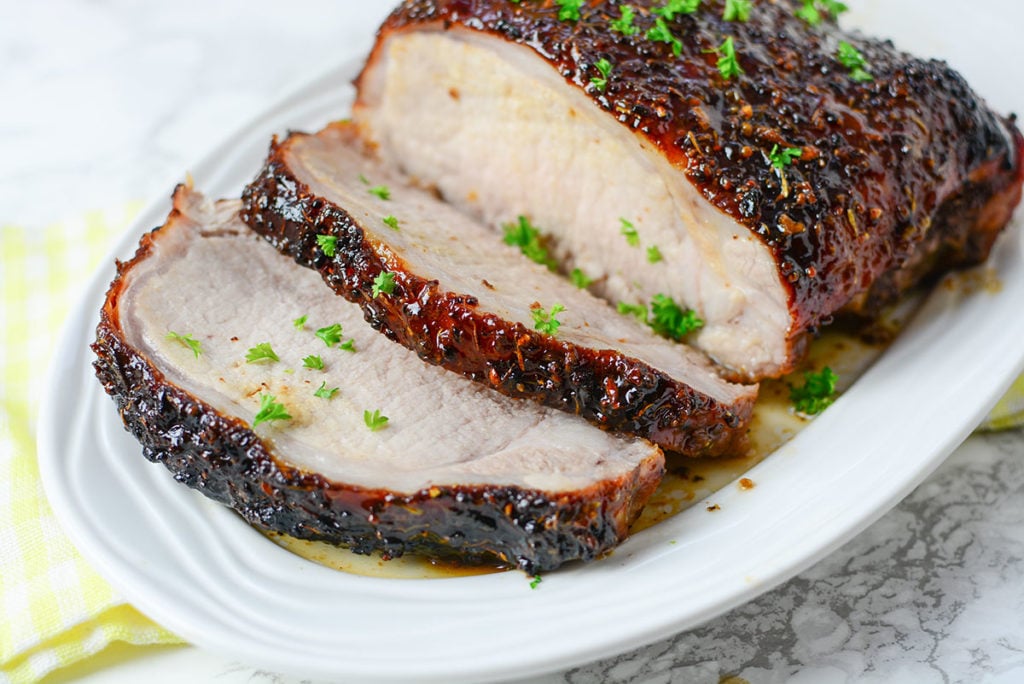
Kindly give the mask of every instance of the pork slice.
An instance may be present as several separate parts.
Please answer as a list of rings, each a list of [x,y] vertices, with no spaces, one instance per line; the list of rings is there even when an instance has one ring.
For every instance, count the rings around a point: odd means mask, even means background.
[[[516,397],[528,397],[584,417],[605,428],[641,436],[664,447],[690,455],[712,456],[741,451],[757,388],[723,381],[704,354],[653,333],[648,327],[523,256],[486,227],[442,202],[432,193],[413,187],[402,175],[365,152],[352,125],[340,122],[315,135],[295,134],[274,146],[263,172],[244,192],[243,220],[301,264],[318,269],[332,290],[362,306],[369,323],[425,359]],[[558,330],[542,330],[535,317],[538,309],[549,314],[556,305],[565,309],[556,315]],[[394,278],[394,291],[380,293],[374,286],[385,273]]]
[[[234,509],[253,525],[297,537],[341,544],[363,554],[377,549],[387,557],[411,553],[543,571],[572,560],[592,560],[621,542],[663,474],[661,450],[647,441],[610,435],[569,414],[505,397],[430,365],[367,327],[358,307],[336,296],[324,296],[320,277],[276,252],[237,218],[238,201],[211,203],[187,189],[179,189],[167,225],[144,237],[135,258],[120,266],[105,303],[95,345],[97,375],[149,460],[165,464],[177,480]],[[266,397],[274,397],[290,418],[254,424]],[[279,360],[247,361],[248,351],[266,343]],[[363,411],[378,412],[389,419],[382,429],[370,431]],[[317,329],[342,326],[341,341],[319,339]],[[305,368],[304,358],[320,356],[324,369]]]
[[[596,281],[594,291],[613,302],[646,303],[660,292],[697,311],[706,324],[692,342],[742,378],[755,379],[789,372],[805,350],[808,334],[842,310],[870,313],[928,275],[983,259],[1021,197],[1020,135],[1012,121],[999,117],[946,64],[912,58],[885,42],[842,31],[826,10],[798,0],[753,3],[747,20],[726,21],[721,0],[706,0],[692,13],[667,11],[662,0],[586,2],[574,18],[558,4],[499,0],[409,0],[386,21],[360,80],[354,119],[382,157],[493,227],[525,214],[549,234],[565,269],[579,268]],[[634,224],[642,241],[639,249],[628,246],[620,232],[622,218]],[[727,38],[735,52],[738,73],[723,73]],[[653,266],[645,262],[648,247],[657,247],[664,259]],[[813,27],[801,16],[817,11],[822,21]]]

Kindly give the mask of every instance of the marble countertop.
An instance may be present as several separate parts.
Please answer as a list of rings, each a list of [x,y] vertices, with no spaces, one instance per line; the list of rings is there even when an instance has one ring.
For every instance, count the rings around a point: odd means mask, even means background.
[[[33,227],[84,213],[168,194],[192,163],[234,129],[357,46],[363,46],[391,4],[349,0],[304,0],[287,8],[261,0],[211,2],[183,0],[173,3],[52,0],[45,3],[0,3],[0,151],[0,222]],[[1024,431],[973,437],[904,502],[846,546],[775,590],[692,631],[674,635],[632,653],[535,680],[547,684],[566,682],[722,682],[732,675],[748,682],[1024,682]],[[71,672],[59,673],[53,681],[145,681],[290,682],[288,674],[268,673],[197,648],[136,649],[119,647]]]

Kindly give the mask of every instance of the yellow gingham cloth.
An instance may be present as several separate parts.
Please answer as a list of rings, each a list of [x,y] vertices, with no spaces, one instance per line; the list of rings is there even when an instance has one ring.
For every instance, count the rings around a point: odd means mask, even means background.
[[[0,627],[0,682],[29,682],[95,654],[116,640],[138,645],[180,643],[179,639],[148,620],[125,602],[76,552],[52,513],[43,494],[36,459],[34,435],[39,396],[56,336],[81,284],[87,281],[110,243],[134,213],[134,208],[118,212],[89,214],[85,218],[34,231],[8,226],[0,226],[0,320],[2,379],[0,386]],[[1024,423],[1024,376],[986,424],[995,429]]]
[[[45,499],[37,467],[34,432],[43,380],[59,330],[80,289],[97,266],[113,238],[123,230],[137,206],[122,211],[91,214],[81,219],[34,231],[0,224],[0,363],[3,371],[0,377],[0,682],[32,682],[52,671],[94,655],[116,640],[138,645],[177,643],[181,640],[149,621],[129,605],[82,559],[64,533]]]

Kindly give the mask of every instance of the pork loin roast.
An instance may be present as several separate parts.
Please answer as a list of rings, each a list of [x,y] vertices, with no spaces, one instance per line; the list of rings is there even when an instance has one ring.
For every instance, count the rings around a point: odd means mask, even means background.
[[[885,42],[842,31],[825,9],[797,0],[755,1],[748,17],[726,15],[722,0],[705,0],[690,14],[679,4],[648,0],[571,3],[495,0],[407,0],[386,22],[358,84],[355,120],[385,160],[441,192],[446,200],[497,227],[523,213],[547,232],[558,260],[596,280],[595,290],[612,302],[647,303],[660,292],[697,311],[706,324],[693,341],[740,376],[754,379],[788,372],[804,350],[807,334],[842,308],[868,312],[932,272],[982,260],[1021,197],[1020,136],[1013,123],[991,113],[958,74],[941,62],[915,59]],[[636,228],[633,248],[623,238],[625,221]],[[654,247],[664,259],[648,264],[646,249]]]
[[[273,146],[263,173],[245,190],[242,217],[255,230],[301,264],[318,269],[331,289],[362,306],[369,323],[422,357],[515,397],[528,397],[584,417],[605,428],[634,434],[690,456],[739,452],[757,389],[724,381],[703,354],[653,333],[651,329],[527,258],[480,223],[439,200],[435,194],[414,187],[392,167],[365,153],[352,125],[340,122],[315,135],[294,134]]]
[[[330,294],[317,275],[278,253],[237,219],[238,202],[209,203],[196,193],[179,188],[167,225],[144,237],[133,260],[121,264],[107,297],[95,345],[97,374],[118,407],[127,429],[143,444],[145,456],[168,467],[178,480],[237,510],[250,524],[305,539],[323,540],[393,557],[409,552],[435,557],[490,562],[537,572],[574,559],[591,560],[619,543],[661,478],[664,458],[657,447],[643,440],[614,436],[568,414],[506,397],[428,364],[367,327],[357,306]]]

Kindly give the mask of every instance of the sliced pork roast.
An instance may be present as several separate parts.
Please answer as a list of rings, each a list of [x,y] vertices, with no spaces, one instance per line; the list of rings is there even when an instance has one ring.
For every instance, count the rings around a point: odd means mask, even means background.
[[[435,194],[413,187],[397,172],[366,153],[352,125],[340,122],[315,135],[294,134],[273,147],[264,172],[245,190],[243,217],[250,226],[303,265],[318,269],[331,289],[362,306],[369,323],[427,360],[517,397],[528,397],[582,416],[603,427],[648,438],[662,446],[690,455],[734,454],[741,446],[757,388],[724,382],[704,355],[653,333],[651,329],[529,259],[484,226],[438,199]]]
[[[166,226],[144,237],[134,259],[120,265],[105,302],[95,344],[97,374],[118,407],[127,429],[143,444],[145,457],[168,467],[179,481],[236,510],[251,524],[304,539],[322,540],[391,556],[409,553],[495,563],[537,572],[574,559],[591,560],[619,543],[661,478],[664,458],[657,447],[643,440],[614,436],[568,414],[506,397],[428,364],[367,327],[357,306],[328,293],[317,274],[282,256],[237,219],[238,202],[207,203],[197,194],[180,188]]]
[[[740,376],[755,379],[787,372],[802,353],[808,333],[842,309],[868,312],[931,273],[983,260],[1021,195],[1020,136],[1012,122],[994,115],[958,75],[942,62],[918,60],[884,42],[841,31],[822,3],[780,0],[726,9],[722,0],[686,4],[647,0],[571,3],[495,0],[407,0],[388,19],[359,82],[354,118],[385,160],[440,191],[446,200],[497,227],[523,213],[546,232],[561,264],[596,279],[594,290],[612,302],[649,303],[660,292],[697,311],[706,323],[693,342]],[[625,221],[636,229],[632,247],[623,236]],[[656,248],[663,259],[648,264],[647,248]]]

